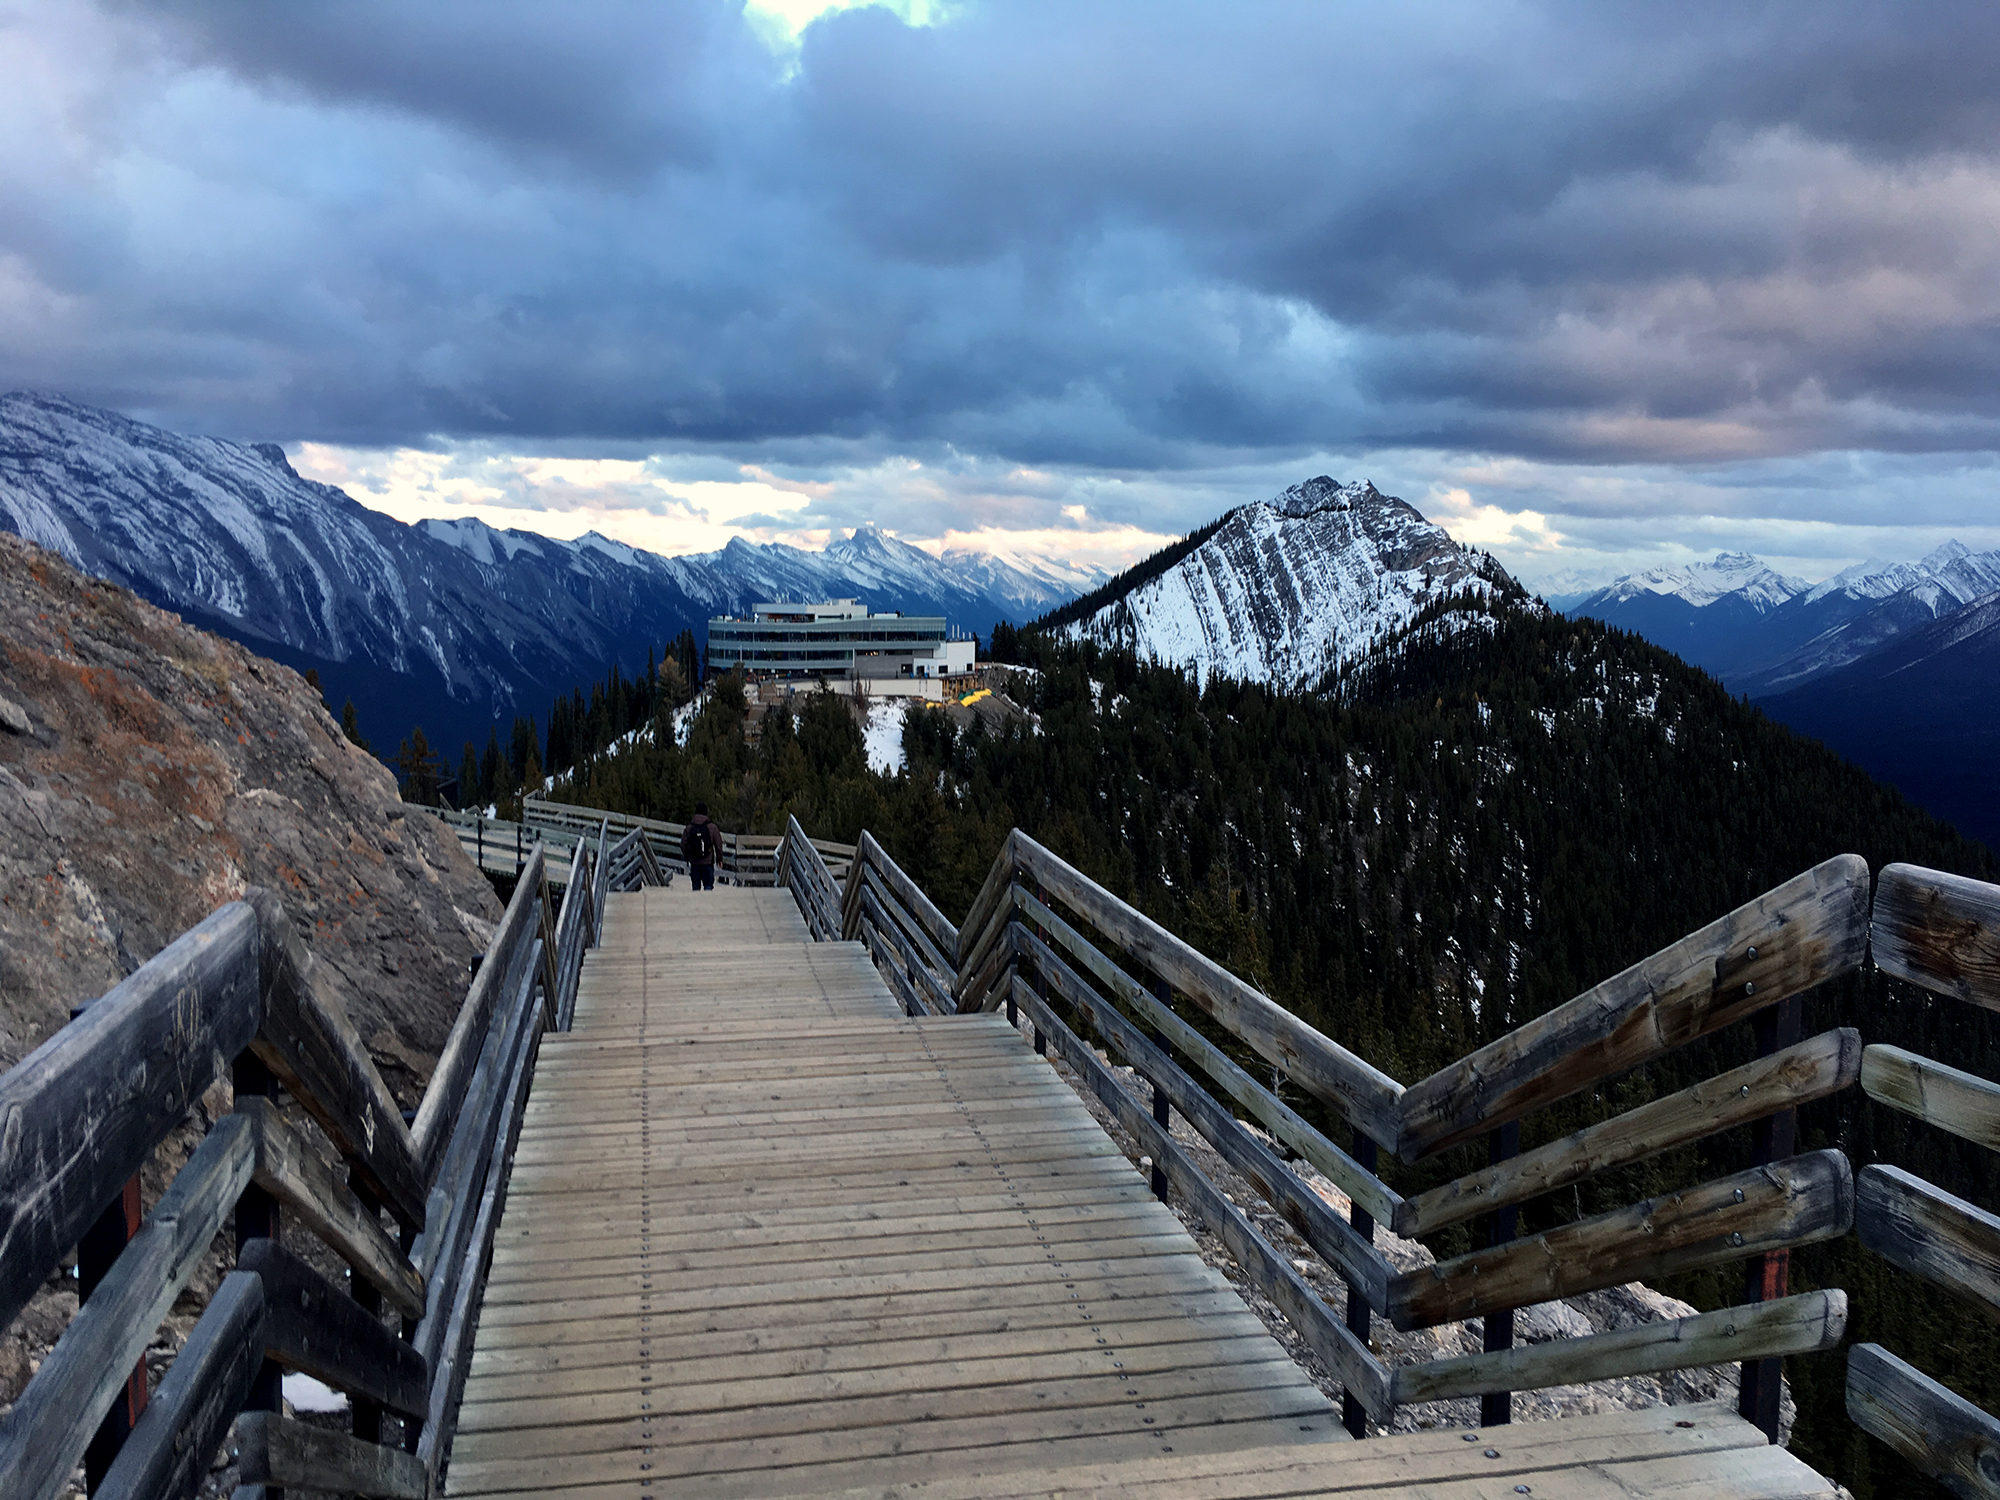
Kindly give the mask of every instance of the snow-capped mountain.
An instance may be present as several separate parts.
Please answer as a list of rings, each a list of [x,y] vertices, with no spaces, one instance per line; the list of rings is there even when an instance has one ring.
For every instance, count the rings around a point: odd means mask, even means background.
[[[1578,601],[1579,611],[1601,617],[1601,611],[1647,597],[1679,599],[1694,608],[1705,608],[1727,599],[1739,600],[1753,612],[1767,613],[1810,589],[1805,580],[1783,576],[1755,556],[1739,552],[1722,552],[1710,563],[1657,567],[1622,577]]]
[[[1056,624],[1060,635],[1133,650],[1146,659],[1188,668],[1204,680],[1213,675],[1294,687],[1315,683],[1329,671],[1353,661],[1374,642],[1409,621],[1427,602],[1469,589],[1483,593],[1515,584],[1491,558],[1464,548],[1402,500],[1384,496],[1369,482],[1344,485],[1323,476],[1292,487],[1271,501],[1246,505],[1229,514],[1210,535],[1162,571],[1135,569],[1131,586],[1105,585],[1114,596],[1086,618]]]
[[[1917,562],[1864,562],[1813,586],[1783,575],[1745,553],[1723,553],[1711,564],[1652,569],[1629,575],[1562,606],[1566,614],[1592,617],[1641,634],[1723,678],[1732,688],[1756,695],[1784,691],[1856,660],[1909,629],[1952,614],[2000,586],[2000,553],[1975,553],[1954,540]]]
[[[375,735],[402,735],[415,722],[446,746],[516,713],[544,713],[550,696],[599,675],[616,659],[629,668],[685,628],[704,638],[707,619],[765,600],[859,596],[876,609],[942,615],[958,630],[984,632],[1000,619],[1024,620],[1063,602],[1093,579],[993,558],[939,558],[867,526],[819,551],[735,540],[716,553],[667,558],[592,534],[564,542],[463,518],[406,525],[295,473],[279,447],[186,436],[58,398],[19,393],[0,397],[0,526],[58,552],[75,564],[298,668],[316,667],[334,705],[352,693]]]

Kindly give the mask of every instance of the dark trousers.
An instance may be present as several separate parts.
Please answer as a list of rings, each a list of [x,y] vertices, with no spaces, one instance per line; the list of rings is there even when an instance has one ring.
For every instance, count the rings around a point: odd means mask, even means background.
[[[692,888],[697,891],[714,890],[715,876],[715,866],[711,864],[696,864],[690,866],[690,877]]]

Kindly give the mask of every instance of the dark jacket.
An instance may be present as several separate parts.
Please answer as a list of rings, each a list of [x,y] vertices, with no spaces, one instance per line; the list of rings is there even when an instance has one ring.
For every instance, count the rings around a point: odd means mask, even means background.
[[[720,843],[716,826],[706,814],[697,813],[686,827],[682,837],[682,855],[690,865],[711,866],[718,862]]]

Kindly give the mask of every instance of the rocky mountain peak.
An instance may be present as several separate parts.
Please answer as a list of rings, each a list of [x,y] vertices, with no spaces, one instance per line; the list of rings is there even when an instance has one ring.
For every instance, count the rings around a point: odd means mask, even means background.
[[[1369,481],[1348,484],[1320,475],[1289,488],[1270,501],[1240,507],[1170,566],[1135,569],[1130,586],[1106,585],[1115,595],[1092,616],[1061,627],[1065,635],[1132,650],[1147,659],[1181,665],[1203,678],[1213,674],[1292,687],[1308,685],[1357,657],[1432,601],[1466,590],[1482,593],[1517,587],[1497,565],[1460,545],[1406,502],[1383,494]]]
[[[1328,476],[1321,475],[1292,486],[1267,503],[1280,514],[1292,517],[1305,517],[1324,511],[1349,509],[1356,506],[1380,503],[1386,500],[1369,480],[1346,485]]]

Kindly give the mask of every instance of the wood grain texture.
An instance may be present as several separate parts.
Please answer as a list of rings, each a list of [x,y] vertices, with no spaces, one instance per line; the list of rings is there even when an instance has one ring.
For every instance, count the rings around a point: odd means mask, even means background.
[[[1882,971],[1930,990],[1990,1009],[2000,1010],[2000,886],[1913,865],[1897,863],[1884,867],[1877,884],[1871,929],[1874,959]]]
[[[1633,1280],[1646,1280],[1845,1234],[1856,1218],[1854,1185],[1847,1160],[1839,1151],[1825,1150],[1778,1162],[1404,1274],[1390,1283],[1388,1313],[1398,1329],[1411,1329],[1561,1298]]]
[[[996,924],[1004,922],[1007,892],[1017,876],[1019,829],[1011,829],[959,927],[960,938],[955,956],[961,984],[983,957],[982,948],[990,941]]]
[[[1876,1344],[1859,1344],[1849,1351],[1846,1402],[1849,1417],[1859,1426],[1967,1500],[2000,1500],[2000,1421]]]
[[[402,1223],[413,1228],[422,1224],[430,1177],[395,1100],[342,1005],[311,983],[312,962],[276,895],[254,887],[243,898],[258,912],[261,946],[262,1022],[251,1048],[310,1113],[346,1159],[350,1167]],[[540,888],[539,850],[522,881],[525,886]]]
[[[1257,1289],[1272,1300],[1306,1343],[1377,1421],[1387,1421],[1393,1409],[1388,1371],[1318,1296],[1286,1259],[1277,1253],[1236,1206],[1216,1188],[1107,1067],[1037,995],[1024,980],[1014,980],[1016,1003],[1039,1024],[1070,1065],[1086,1078],[1093,1091],[1166,1172],[1174,1190],[1184,1194],[1204,1223],[1224,1244]]]
[[[428,1381],[424,1361],[417,1351],[383,1326],[378,1317],[272,1239],[260,1239],[247,1244],[238,1258],[237,1270],[257,1274],[266,1289],[262,1352],[288,1367],[311,1375],[334,1388],[378,1403],[407,1416],[423,1415]]]
[[[219,1121],[189,1159],[88,1301],[84,1303],[23,1393],[0,1423],[0,1494],[12,1500],[39,1500],[60,1493],[98,1424],[211,1243],[227,1221],[253,1172],[255,1148],[250,1122],[234,1115]]]
[[[546,853],[538,844],[501,919],[478,973],[474,976],[433,1072],[410,1132],[428,1188],[452,1133],[464,1095],[488,1032],[493,1008],[500,1001],[508,961],[535,924],[531,921]]]
[[[421,1316],[425,1304],[422,1279],[378,1220],[287,1123],[271,1099],[258,1096],[239,1097],[236,1112],[251,1120],[256,1132],[256,1183],[298,1213],[309,1228],[339,1253],[398,1310],[411,1317]]]
[[[1399,1367],[1393,1371],[1394,1397],[1398,1405],[1500,1391],[1520,1391],[1834,1348],[1844,1335],[1847,1316],[1846,1293],[1835,1290],[1805,1293],[1772,1301],[1591,1335]]]
[[[227,1276],[177,1356],[97,1491],[98,1500],[186,1500],[197,1492],[252,1387],[264,1356],[261,1329],[266,1307],[263,1284],[255,1274],[238,1271]]]
[[[1283,1008],[1061,860],[1026,835],[1018,837],[1018,865],[1062,903],[1189,998],[1220,1025],[1286,1073],[1292,1081],[1377,1141],[1396,1141],[1401,1125],[1401,1085]]]
[[[414,1456],[397,1449],[324,1430],[269,1412],[245,1413],[238,1426],[240,1480],[244,1484],[340,1492],[392,1500],[429,1500],[430,1482],[422,1464]]]
[[[1228,1058],[1225,1053],[1114,963],[1063,919],[1018,884],[1011,889],[1014,902],[1116,999],[1131,1008],[1201,1069],[1213,1083],[1281,1141],[1312,1163],[1367,1213],[1387,1223],[1403,1203],[1398,1195]]]
[[[1962,1138],[2000,1151],[2000,1084],[1890,1045],[1875,1044],[1863,1049],[1861,1083],[1869,1097]]]
[[[1858,1031],[1842,1027],[1559,1139],[1508,1161],[1473,1172],[1402,1202],[1392,1222],[1397,1234],[1414,1239],[1484,1213],[1580,1182],[1598,1173],[1850,1087],[1861,1073],[1863,1052]]]
[[[1969,1299],[1989,1319],[2000,1320],[2000,1217],[1985,1211],[1901,1169],[1879,1164],[1864,1168],[1857,1181],[1856,1229],[1862,1244],[1901,1268]]]
[[[864,830],[857,844],[856,864],[867,868],[890,887],[942,955],[956,955],[959,939],[958,928],[947,919],[922,890],[881,847],[872,834]],[[940,969],[949,970],[950,962],[940,962]]]
[[[924,925],[884,880],[872,864],[857,865],[863,879],[885,913],[894,919],[905,940],[904,945],[919,955],[930,985],[948,997],[954,975],[953,965],[940,951]]]
[[[10,1321],[164,1137],[256,1034],[260,1021],[257,917],[250,905],[234,902],[215,911],[93,1004],[0,1078],[0,1327]]]
[[[966,1450],[1037,1455],[1078,1437],[1142,1448],[1238,1440],[1324,1442],[1337,1430],[1331,1406],[1255,1320],[1054,1071],[996,1016],[901,1015],[882,972],[855,945],[815,942],[789,892],[736,893],[744,902],[614,896],[602,947],[589,953],[575,1031],[545,1041],[487,1275],[448,1474],[453,1493],[550,1492],[594,1484],[636,1493],[722,1486],[762,1494],[831,1470],[921,1461],[948,1468]],[[755,915],[765,899],[791,926]],[[911,936],[868,890],[875,913]],[[862,919],[886,955],[890,938]],[[695,947],[727,932],[722,951]]]
[[[1154,1087],[1159,1089],[1193,1126],[1355,1290],[1377,1312],[1385,1308],[1391,1264],[1321,1197],[1297,1178],[1274,1153],[1198,1087],[1194,1080],[1154,1046],[1106,1000],[1083,983],[1032,930],[1019,933],[1022,955],[1037,966],[1060,997],[1084,1011],[1101,1036]]]
[[[1561,1099],[1859,965],[1868,945],[1869,873],[1864,859],[1846,854],[1826,861],[1416,1084],[1402,1096],[1397,1152],[1405,1160],[1417,1160]]]

